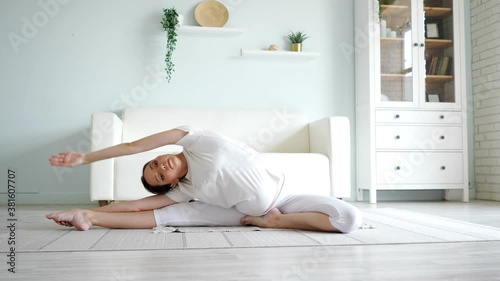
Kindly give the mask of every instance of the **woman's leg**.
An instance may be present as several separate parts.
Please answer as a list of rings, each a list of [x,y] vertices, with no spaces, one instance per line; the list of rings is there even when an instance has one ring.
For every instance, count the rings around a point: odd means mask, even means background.
[[[152,228],[158,225],[181,226],[197,226],[232,225],[230,226],[240,225],[240,221],[245,215],[233,208],[228,209],[200,202],[193,202],[189,203],[179,203],[167,206],[163,208],[149,211],[111,213],[77,209],[70,210],[59,213],[48,214],[46,217],[53,220],[60,225],[71,226],[83,231],[87,230],[92,226],[99,226],[109,228],[144,229]]]
[[[267,228],[280,228],[295,229],[319,231],[336,232],[341,232],[330,224],[328,215],[321,213],[312,212],[296,213],[281,213],[278,208],[273,208],[268,213],[263,216],[258,217],[254,216],[247,216],[241,220],[242,224],[256,225],[257,226]]]
[[[55,214],[50,214],[46,217],[53,220],[60,225],[73,226],[80,230],[87,230],[92,226],[100,226],[110,228],[151,228],[157,225],[184,226],[201,226],[250,224],[262,227],[283,228],[338,232],[351,232],[358,228],[361,223],[361,215],[358,209],[351,205],[335,198],[311,195],[291,195],[286,197],[277,204],[275,208],[262,217],[246,216],[233,208],[227,209],[201,202],[183,203],[176,204],[152,211],[114,213],[96,212],[89,210],[71,210]]]
[[[246,215],[233,208],[228,209],[200,202],[191,202],[189,203],[180,203],[167,206],[163,208],[154,210],[154,217],[157,225],[180,226],[233,226],[240,225],[240,220]]]
[[[320,231],[341,232],[345,233],[355,231],[361,224],[361,215],[358,209],[344,201],[331,197],[312,195],[289,195],[284,198],[268,213],[261,217],[256,217],[248,216],[242,219],[242,223],[247,224],[251,224],[263,227],[289,228]]]
[[[46,217],[53,220],[60,225],[69,226],[73,226],[79,230],[83,231],[87,230],[92,226],[99,226],[109,228],[145,229],[152,228],[156,225],[153,213],[153,211],[129,212],[114,213],[98,212],[88,210],[75,209],[57,213],[48,214]]]

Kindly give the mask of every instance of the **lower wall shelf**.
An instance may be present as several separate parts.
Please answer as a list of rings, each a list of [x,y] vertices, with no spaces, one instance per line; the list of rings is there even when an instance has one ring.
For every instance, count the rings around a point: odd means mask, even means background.
[[[241,49],[241,56],[258,57],[267,58],[285,58],[310,59],[319,57],[320,54],[315,52],[303,52],[281,51],[258,50],[256,50],[244,49]]]

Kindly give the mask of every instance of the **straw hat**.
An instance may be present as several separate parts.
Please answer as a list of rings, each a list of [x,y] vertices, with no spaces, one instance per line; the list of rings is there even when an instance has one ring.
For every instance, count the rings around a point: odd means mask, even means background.
[[[221,3],[215,0],[207,0],[198,4],[195,10],[195,18],[198,23],[202,26],[207,27],[222,27],[228,22],[229,14],[227,8]]]

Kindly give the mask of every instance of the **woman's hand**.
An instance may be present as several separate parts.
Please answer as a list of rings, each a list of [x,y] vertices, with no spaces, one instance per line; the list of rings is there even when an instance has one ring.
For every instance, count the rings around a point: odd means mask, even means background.
[[[179,129],[173,129],[159,133],[140,139],[131,143],[123,143],[99,150],[86,154],[74,152],[65,152],[54,155],[49,159],[51,166],[68,167],[72,167],[84,164],[89,164],[98,161],[122,156],[134,154],[154,149],[166,145],[175,144],[188,133]]]
[[[73,152],[63,152],[56,155],[51,156],[49,159],[50,163],[53,166],[66,167],[74,167],[80,165],[84,163],[84,160],[85,154],[81,153]]]

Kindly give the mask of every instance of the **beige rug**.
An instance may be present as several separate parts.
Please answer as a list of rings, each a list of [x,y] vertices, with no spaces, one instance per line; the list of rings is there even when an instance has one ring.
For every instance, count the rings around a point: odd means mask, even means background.
[[[85,232],[59,226],[47,220],[43,217],[33,217],[19,218],[15,234],[16,246],[16,253],[30,252],[113,251],[138,250],[192,249],[225,248],[327,246],[393,244],[467,242],[500,241],[500,228],[486,226],[413,212],[390,208],[363,210],[364,222],[360,229],[350,234],[337,234],[290,230],[273,230],[242,226],[232,227],[187,227],[177,228],[169,227],[147,230],[115,230],[99,228],[94,228]],[[8,240],[11,234],[5,226],[0,232],[0,252],[5,253],[9,251]]]

